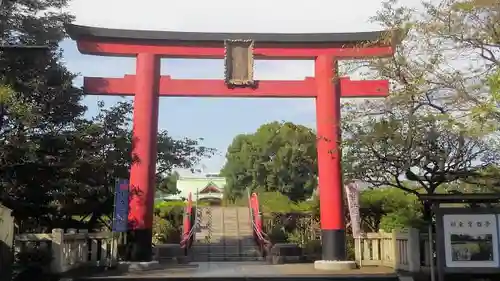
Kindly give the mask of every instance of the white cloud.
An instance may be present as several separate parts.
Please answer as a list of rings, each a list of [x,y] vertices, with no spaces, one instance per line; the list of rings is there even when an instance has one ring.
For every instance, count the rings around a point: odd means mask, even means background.
[[[280,0],[259,0],[247,1],[213,0],[209,1],[197,0],[170,1],[162,0],[143,0],[139,1],[125,0],[73,0],[69,8],[70,12],[76,16],[76,24],[113,28],[132,29],[212,32],[275,32],[279,33],[324,32],[350,32],[376,30],[381,29],[377,25],[369,22],[369,18],[374,15],[381,6],[382,0],[353,0],[347,1],[317,0],[300,1]],[[256,75],[258,79],[302,79],[306,76],[313,76],[312,62],[296,61],[267,63],[262,67],[256,69]],[[308,109],[303,109],[304,103],[298,101],[297,106],[299,112],[309,112],[313,110],[311,102],[305,103]],[[401,4],[415,6],[419,4],[420,0],[400,0]]]
[[[378,0],[353,0],[347,1],[317,0],[300,1],[280,0],[261,0],[245,1],[215,0],[208,1],[198,0],[169,1],[161,0],[143,0],[139,1],[125,0],[73,0],[70,5],[70,11],[76,15],[78,24],[116,28],[215,32],[220,31],[235,32],[335,32],[376,30],[377,26],[368,22],[369,17],[374,15],[379,8],[382,1]],[[418,2],[414,0],[405,0],[401,2],[412,4]]]

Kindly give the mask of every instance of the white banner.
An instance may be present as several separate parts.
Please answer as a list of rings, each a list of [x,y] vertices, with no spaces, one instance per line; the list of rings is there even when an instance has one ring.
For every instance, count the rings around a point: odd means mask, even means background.
[[[361,224],[359,200],[359,188],[355,181],[344,186],[346,193],[348,203],[349,213],[351,221],[351,226],[354,238],[359,238],[361,234]]]

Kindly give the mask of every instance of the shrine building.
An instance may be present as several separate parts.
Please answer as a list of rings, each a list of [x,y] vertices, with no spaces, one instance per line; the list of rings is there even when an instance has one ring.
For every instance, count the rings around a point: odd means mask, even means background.
[[[222,201],[226,183],[226,179],[217,175],[208,174],[204,176],[181,176],[177,181],[177,189],[179,190],[179,194],[173,195],[167,195],[157,199],[168,201],[185,201],[190,192],[192,195],[192,200],[207,201],[214,205],[220,205]]]

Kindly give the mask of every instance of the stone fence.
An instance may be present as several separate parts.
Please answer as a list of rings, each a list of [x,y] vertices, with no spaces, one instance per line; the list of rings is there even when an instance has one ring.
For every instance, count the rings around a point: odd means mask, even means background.
[[[380,232],[378,233],[369,233],[363,234],[361,238],[355,240],[355,257],[356,261],[360,267],[371,266],[385,266],[393,268],[397,270],[412,272],[427,272],[430,268],[431,264],[428,234],[419,233],[417,229],[408,229],[401,232],[395,231],[391,233]]]
[[[61,229],[55,229],[49,234],[21,234],[15,236],[15,252],[22,252],[34,247],[47,250],[52,254],[51,269],[54,273],[62,273],[83,266],[117,266],[117,253],[118,239],[113,239],[113,233],[109,232],[91,233],[81,230],[69,230],[65,232]],[[388,233],[383,232],[363,234],[360,238],[355,240],[355,259],[360,267],[373,266],[384,266],[408,272],[424,272],[430,270],[429,240],[427,234],[420,233],[415,229],[409,229],[405,231]],[[155,251],[157,259],[161,259],[160,247]],[[179,246],[175,245],[175,256],[179,255],[178,251]],[[169,247],[169,256],[173,255]]]
[[[14,238],[14,219],[11,213],[11,210],[7,208],[0,204],[0,280],[10,280],[12,266],[13,260],[12,253],[12,249]]]
[[[117,251],[118,239],[113,239],[113,233],[109,232],[89,233],[84,230],[80,230],[70,229],[65,232],[61,229],[55,229],[49,234],[20,234],[15,236],[15,249],[16,253],[29,252],[29,248],[35,248],[41,250],[45,250],[52,254],[52,258],[50,266],[53,273],[62,273],[83,266],[114,266],[117,262]]]

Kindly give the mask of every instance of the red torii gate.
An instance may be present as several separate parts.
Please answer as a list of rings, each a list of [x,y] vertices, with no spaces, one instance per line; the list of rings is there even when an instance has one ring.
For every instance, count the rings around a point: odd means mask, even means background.
[[[350,267],[354,264],[346,260],[343,190],[340,146],[340,97],[383,97],[387,95],[389,86],[387,80],[357,81],[338,77],[338,60],[389,56],[393,55],[394,35],[386,31],[352,33],[288,34],[254,34],[212,33],[126,30],[69,25],[67,30],[71,38],[77,41],[79,51],[84,54],[136,57],[136,74],[118,78],[84,77],[84,88],[87,94],[104,95],[134,95],[133,132],[133,153],[139,160],[131,165],[130,186],[138,192],[130,198],[130,219],[135,246],[134,260],[151,260],[151,245],[157,145],[158,107],[159,96],[220,97],[258,97],[315,98],[317,122],[320,208],[323,252],[323,260],[316,262],[317,268]],[[226,60],[226,79],[216,80],[188,79],[173,79],[168,76],[160,76],[160,58],[214,58]],[[260,59],[309,59],[315,61],[315,76],[301,81],[253,80],[253,58]]]

